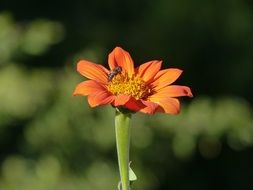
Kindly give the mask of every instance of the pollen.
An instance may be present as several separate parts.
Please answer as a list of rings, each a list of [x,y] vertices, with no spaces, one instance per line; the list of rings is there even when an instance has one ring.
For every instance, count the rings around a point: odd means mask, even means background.
[[[123,74],[119,74],[115,76],[114,76],[112,80],[110,81],[108,85],[108,89],[112,94],[117,95],[123,94],[125,95],[129,95],[133,97],[138,100],[139,99],[143,99],[147,97],[151,92],[151,90],[143,80],[138,76],[134,76],[134,75],[130,77],[127,75]]]

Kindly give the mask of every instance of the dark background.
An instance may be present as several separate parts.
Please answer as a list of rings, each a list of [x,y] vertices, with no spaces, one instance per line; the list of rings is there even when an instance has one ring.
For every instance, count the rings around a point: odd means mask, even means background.
[[[253,121],[252,117],[253,93],[252,87],[253,81],[253,0],[233,0],[207,1],[194,0],[120,1],[111,0],[103,1],[96,0],[88,1],[75,0],[69,1],[35,1],[1,0],[0,5],[0,154],[1,167],[0,189],[116,189],[118,177],[114,137],[113,120],[114,110],[109,107],[90,109],[83,97],[72,98],[71,94],[77,83],[83,80],[76,72],[76,62],[80,59],[87,59],[106,65],[108,53],[116,46],[120,46],[129,51],[137,65],[153,59],[163,60],[163,68],[172,67],[183,69],[184,73],[177,82],[191,87],[194,95],[193,99],[183,98],[182,113],[178,116],[157,115],[149,116],[135,113],[133,121],[131,160],[133,168],[138,177],[132,189],[158,190],[169,189],[202,189],[245,190],[252,189],[253,165]]]

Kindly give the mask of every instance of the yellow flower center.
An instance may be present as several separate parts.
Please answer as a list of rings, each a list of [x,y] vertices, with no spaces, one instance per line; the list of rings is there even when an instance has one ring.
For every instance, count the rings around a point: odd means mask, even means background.
[[[112,78],[108,85],[108,89],[112,94],[117,95],[121,94],[128,95],[129,95],[135,98],[136,99],[141,99],[145,98],[150,94],[151,90],[142,79],[138,76],[134,76],[134,75],[130,77],[128,75],[118,74]]]

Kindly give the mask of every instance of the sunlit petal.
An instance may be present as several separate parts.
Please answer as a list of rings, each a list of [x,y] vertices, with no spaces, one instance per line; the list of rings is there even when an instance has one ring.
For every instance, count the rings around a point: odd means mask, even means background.
[[[90,95],[88,94],[96,93],[100,91],[104,91],[105,89],[106,88],[102,86],[102,85],[97,82],[93,80],[89,80],[82,82],[77,85],[74,92],[73,93],[74,96],[80,95],[85,96]]]
[[[140,100],[137,100],[131,97],[130,99],[124,106],[130,110],[137,112],[146,107]]]
[[[114,96],[109,93],[109,92],[105,90],[103,91],[99,91],[99,92],[88,95],[88,102],[91,107],[95,107],[101,105],[109,104],[114,101]]]
[[[136,73],[138,75],[142,78],[142,80],[148,83],[158,72],[160,70],[162,61],[161,61],[153,60],[155,61],[150,61],[139,66],[136,70],[137,70]]]
[[[97,64],[94,63],[86,60],[82,60],[78,62],[77,67],[77,71],[82,75],[88,78],[102,83],[105,84],[108,82],[108,75],[109,71],[101,65]]]
[[[179,97],[184,96],[193,97],[192,93],[190,88],[186,86],[174,85],[171,85],[167,86],[159,90],[153,95],[150,97]]]
[[[171,84],[177,80],[178,79],[182,72],[182,70],[173,68],[174,69],[166,69],[158,72],[154,78],[154,81],[150,84],[154,90],[158,90],[166,86]]]
[[[154,114],[159,106],[158,104],[153,102],[149,101],[142,100],[142,103],[146,106],[138,111],[148,114]]]
[[[117,95],[119,96],[115,96],[115,99],[113,103],[114,106],[120,106],[124,105],[128,102],[131,97],[128,95]]]
[[[177,114],[180,112],[180,104],[179,100],[175,98],[166,97],[160,98],[162,97],[156,97],[154,98],[150,98],[151,101],[156,103],[160,105],[158,109],[157,107],[157,112],[162,112],[164,113],[176,115]]]
[[[134,74],[134,64],[132,59],[129,53],[121,48],[120,47],[116,47],[109,55],[108,60],[109,66],[112,71],[115,67],[120,66],[123,68],[123,72],[125,72],[130,76]]]

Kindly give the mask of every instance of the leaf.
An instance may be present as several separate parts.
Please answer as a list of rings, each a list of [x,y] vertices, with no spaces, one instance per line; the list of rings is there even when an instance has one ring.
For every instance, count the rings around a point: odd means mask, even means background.
[[[129,162],[129,177],[130,183],[132,181],[136,181],[137,179],[137,177],[134,172],[131,168],[130,166],[131,162]]]
[[[121,181],[119,181],[118,184],[118,190],[122,190],[121,185]]]

